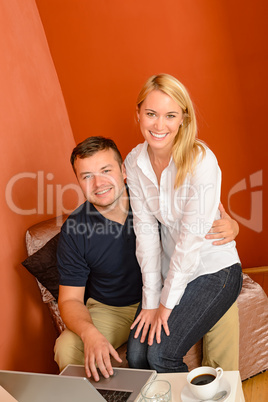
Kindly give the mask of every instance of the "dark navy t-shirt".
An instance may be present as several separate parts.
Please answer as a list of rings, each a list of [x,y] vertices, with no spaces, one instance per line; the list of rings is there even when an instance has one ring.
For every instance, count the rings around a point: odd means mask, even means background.
[[[102,303],[115,306],[127,306],[141,301],[142,285],[142,279],[139,265],[136,258],[135,251],[136,241],[133,226],[132,211],[130,209],[124,225],[107,219],[97,211],[93,205],[87,201],[71,214],[62,226],[57,255],[58,261],[58,268],[60,276],[60,285],[71,286],[79,286],[86,287],[85,296],[85,300],[91,297]]]

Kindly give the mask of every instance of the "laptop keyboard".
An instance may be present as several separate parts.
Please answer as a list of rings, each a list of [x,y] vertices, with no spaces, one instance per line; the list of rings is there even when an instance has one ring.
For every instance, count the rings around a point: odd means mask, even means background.
[[[106,401],[111,402],[126,402],[131,394],[132,392],[125,391],[109,390],[97,389],[98,392],[103,396]]]

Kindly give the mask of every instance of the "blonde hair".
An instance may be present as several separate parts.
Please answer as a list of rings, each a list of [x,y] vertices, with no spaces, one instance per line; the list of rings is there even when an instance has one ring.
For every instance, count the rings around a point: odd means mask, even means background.
[[[201,141],[197,139],[197,123],[193,105],[189,95],[185,87],[173,76],[166,74],[152,75],[146,82],[139,93],[137,100],[137,106],[139,110],[142,103],[150,92],[154,90],[159,90],[170,96],[175,101],[179,104],[183,112],[183,123],[180,127],[174,141],[172,152],[173,159],[177,168],[177,173],[175,181],[175,187],[178,188],[184,181],[188,172],[192,173],[196,165],[198,156],[201,152],[203,157],[205,153],[205,149]]]

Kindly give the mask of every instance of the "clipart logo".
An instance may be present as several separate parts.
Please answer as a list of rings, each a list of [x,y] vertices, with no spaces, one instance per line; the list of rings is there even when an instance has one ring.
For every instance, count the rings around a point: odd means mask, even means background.
[[[250,215],[249,219],[240,216],[231,210],[230,204],[230,200],[233,195],[245,190],[247,190],[247,186],[246,179],[242,180],[232,187],[229,193],[228,198],[228,207],[230,212],[234,218],[240,223],[252,230],[259,233],[263,230],[263,191],[259,189],[263,185],[263,180],[262,169],[250,175],[249,180],[251,192],[250,193],[251,202]],[[258,187],[258,189],[255,188]]]

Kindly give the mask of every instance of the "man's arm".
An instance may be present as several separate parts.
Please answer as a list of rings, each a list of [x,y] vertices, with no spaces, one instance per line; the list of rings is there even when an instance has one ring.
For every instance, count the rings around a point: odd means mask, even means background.
[[[214,221],[212,226],[208,235],[206,235],[206,239],[220,239],[222,240],[214,241],[213,244],[216,245],[222,245],[228,243],[233,240],[235,239],[239,232],[239,227],[238,223],[229,216],[226,212],[222,204],[220,204],[219,209],[221,213],[221,219]]]
[[[63,320],[67,327],[81,338],[84,344],[85,369],[88,377],[94,376],[93,377],[96,382],[100,379],[96,367],[96,363],[104,377],[108,378],[109,376],[113,374],[113,371],[110,359],[111,354],[118,362],[122,362],[117,352],[104,336],[100,333],[93,323],[89,312],[84,303],[84,299],[85,287],[59,286],[59,294],[58,303],[60,312]]]

